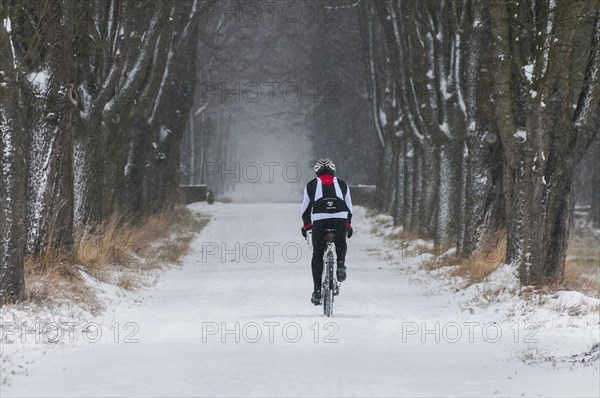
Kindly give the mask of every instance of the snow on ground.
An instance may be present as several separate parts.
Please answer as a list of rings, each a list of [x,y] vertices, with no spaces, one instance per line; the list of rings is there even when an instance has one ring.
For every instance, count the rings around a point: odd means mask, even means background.
[[[359,208],[354,220],[355,236],[349,240],[348,277],[334,306],[335,318],[324,318],[321,307],[312,306],[309,300],[312,289],[309,248],[300,236],[298,204],[193,204],[192,209],[212,214],[213,219],[193,243],[193,249],[180,269],[167,270],[154,287],[119,297],[115,291],[106,291],[113,305],[102,315],[82,319],[83,324],[71,327],[74,344],[66,337],[56,344],[35,343],[35,331],[21,343],[23,329],[11,330],[12,344],[1,344],[5,360],[1,369],[19,369],[2,388],[0,396],[448,396],[599,396],[599,361],[584,366],[564,359],[582,353],[599,340],[598,314],[561,313],[571,301],[579,305],[585,298],[572,292],[557,295],[535,311],[507,293],[485,307],[477,302],[477,287],[456,292],[445,277],[419,270],[420,256],[413,256],[415,244],[400,251],[378,234],[372,233],[375,221],[366,219],[365,211]],[[490,280],[511,286],[511,270],[502,267]],[[2,310],[3,320],[16,315],[9,310]]]

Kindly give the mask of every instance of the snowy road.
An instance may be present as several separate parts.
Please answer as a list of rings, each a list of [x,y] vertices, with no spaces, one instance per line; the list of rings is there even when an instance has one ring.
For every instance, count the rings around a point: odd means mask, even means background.
[[[323,318],[320,307],[314,307],[309,300],[312,289],[309,249],[301,237],[297,204],[220,204],[210,207],[193,205],[202,211],[210,209],[214,218],[197,239],[182,268],[165,272],[155,287],[136,293],[137,302],[130,298],[117,307],[110,323],[101,324],[102,336],[97,343],[62,348],[44,355],[29,368],[29,376],[16,376],[8,386],[2,386],[2,396],[342,396],[479,396],[598,395],[598,367],[555,369],[548,364],[525,366],[515,356],[527,345],[520,334],[517,339],[504,328],[502,337],[495,341],[493,330],[482,333],[482,325],[470,324],[447,294],[429,295],[395,266],[376,254],[381,243],[363,227],[360,213],[354,223],[356,234],[349,242],[348,278],[335,305],[334,319]],[[40,357],[39,349],[24,347],[24,356]]]

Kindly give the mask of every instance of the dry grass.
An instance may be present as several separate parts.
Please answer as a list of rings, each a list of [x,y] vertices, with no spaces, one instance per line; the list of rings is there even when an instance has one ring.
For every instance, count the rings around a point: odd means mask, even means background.
[[[39,305],[43,305],[51,302],[64,301],[74,302],[90,311],[95,312],[101,308],[100,303],[83,282],[79,267],[74,260],[74,255],[63,248],[56,248],[37,255],[30,255],[26,257],[24,266],[25,276],[25,301]]]
[[[99,281],[115,285],[125,290],[132,291],[149,284],[151,272],[170,264],[178,264],[184,255],[188,253],[191,240],[207,223],[209,220],[182,207],[163,211],[146,219],[135,225],[128,222],[121,216],[115,215],[101,225],[90,227],[78,227],[75,232],[75,245],[71,248],[55,248],[40,254],[28,256],[25,263],[25,297],[27,301],[39,304],[46,304],[54,302],[73,302],[92,312],[100,310],[102,306],[93,291],[86,283],[83,273],[87,274]]]
[[[470,258],[460,260],[458,266],[453,270],[452,275],[461,277],[473,284],[482,282],[486,277],[496,270],[499,265],[505,261],[506,253],[507,239],[505,231],[499,231],[486,237],[480,249],[475,252]]]
[[[549,350],[541,348],[537,345],[533,345],[517,352],[517,358],[527,365],[532,365],[544,363],[550,363],[556,366],[556,357],[551,354]]]
[[[374,210],[370,209],[366,211],[374,221],[371,230],[371,232],[377,235],[383,235],[387,239],[394,241],[411,241],[419,239],[420,235],[416,232],[403,230],[404,229],[394,225],[393,217],[377,213]],[[391,230],[391,231],[384,233],[381,232],[386,229]]]
[[[442,257],[438,251],[431,245],[426,242],[424,243],[417,243],[413,241],[408,241],[408,243],[404,241],[400,240],[397,244],[398,249],[403,252],[403,257],[415,257],[420,256],[422,264],[431,262],[432,263],[437,263]],[[438,268],[440,267],[433,267],[430,269]],[[429,257],[428,254],[434,255]]]
[[[398,240],[406,242],[407,241],[414,241],[421,238],[417,232],[400,230],[390,233],[387,237],[392,240]]]
[[[430,271],[446,267],[455,266],[459,265],[460,259],[455,258],[457,257],[453,255],[444,255],[442,256],[436,256],[429,258],[431,259],[426,260],[421,263],[421,268]],[[425,250],[422,247],[421,250]]]
[[[505,261],[507,241],[506,231],[502,230],[488,236],[484,241],[479,250],[467,259],[457,258],[453,255],[443,255],[450,247],[438,247],[422,244],[410,245],[405,242],[418,241],[423,237],[416,232],[404,231],[399,228],[393,230],[393,217],[381,215],[372,209],[368,209],[366,215],[374,220],[371,232],[398,244],[399,250],[403,250],[405,255],[413,256],[433,253],[433,257],[426,258],[421,264],[421,268],[430,271],[446,267],[453,267],[449,275],[463,278],[466,282],[466,287],[483,281]],[[564,277],[560,282],[549,285],[541,286],[544,293],[551,293],[560,290],[574,290],[596,298],[600,298],[600,237],[589,234],[589,231],[575,230],[570,239],[565,267]],[[387,229],[389,233],[382,233]]]
[[[581,301],[574,303],[557,303],[552,306],[553,310],[562,315],[573,317],[578,317],[586,315],[592,313],[600,313],[600,303],[596,302],[591,302],[587,300],[583,299]]]
[[[548,291],[544,288],[540,289],[533,286],[525,286],[520,289],[519,295],[525,302],[529,304],[533,307],[539,307],[543,306],[547,304],[550,296]]]
[[[467,286],[481,282],[490,274],[505,260],[506,250],[506,234],[503,230],[487,237],[479,250],[472,255],[469,259],[458,258],[454,255],[437,255],[429,260],[422,262],[421,268],[428,270],[435,270],[440,268],[453,266],[454,267],[450,273],[450,276],[459,277],[467,281]],[[444,248],[435,250],[439,253],[445,252],[450,248]],[[431,250],[424,250],[422,252],[431,252]]]
[[[577,236],[573,236],[569,243],[563,281],[555,288],[565,290],[576,290],[593,297],[600,298],[600,238],[592,236],[587,236],[583,237]]]

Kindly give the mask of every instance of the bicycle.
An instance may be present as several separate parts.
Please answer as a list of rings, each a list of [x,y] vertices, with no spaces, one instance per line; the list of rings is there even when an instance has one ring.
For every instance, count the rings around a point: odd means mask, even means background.
[[[334,297],[339,294],[340,284],[337,279],[337,258],[335,246],[336,229],[325,229],[327,245],[323,257],[323,267],[321,297],[323,307],[324,315],[331,318],[333,315],[333,307]],[[310,236],[308,234],[307,240],[312,249]]]
[[[336,230],[334,229],[326,229],[326,236],[327,244],[323,259],[322,295],[324,315],[328,317],[333,317],[333,307],[334,297],[339,294],[339,289],[340,285],[337,279],[337,257],[334,243]]]

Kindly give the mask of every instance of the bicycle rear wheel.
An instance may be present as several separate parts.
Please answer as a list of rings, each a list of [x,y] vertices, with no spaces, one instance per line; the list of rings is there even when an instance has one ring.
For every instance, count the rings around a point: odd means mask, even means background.
[[[323,303],[324,315],[330,318],[333,314],[334,288],[335,289],[333,276],[334,262],[333,253],[329,252],[327,255],[325,264],[326,270],[326,276],[324,282],[322,291],[323,299]]]

